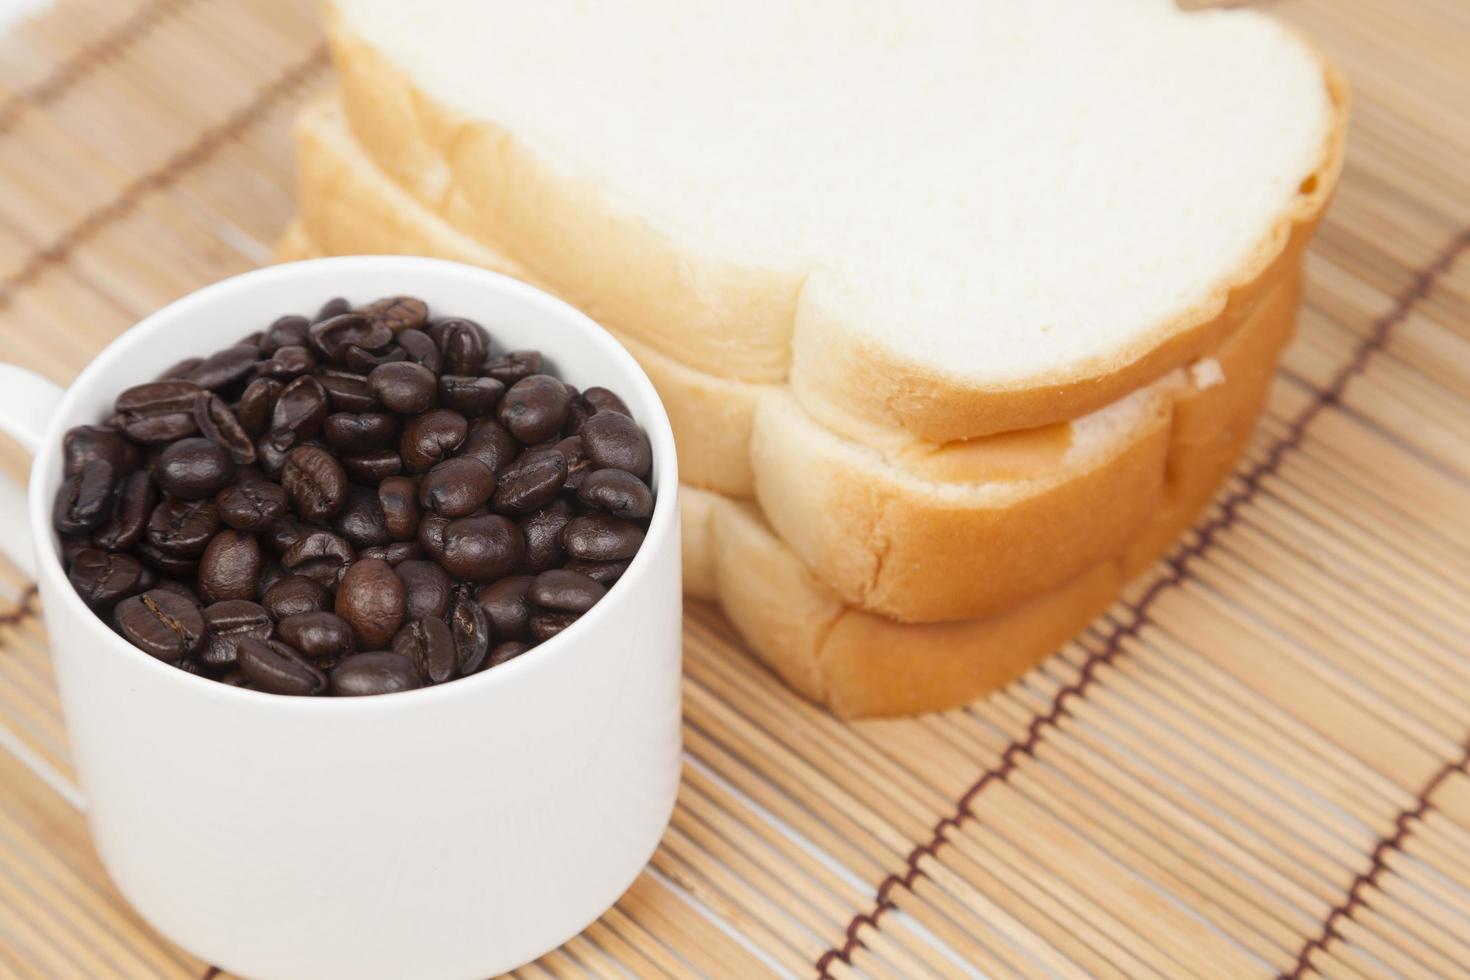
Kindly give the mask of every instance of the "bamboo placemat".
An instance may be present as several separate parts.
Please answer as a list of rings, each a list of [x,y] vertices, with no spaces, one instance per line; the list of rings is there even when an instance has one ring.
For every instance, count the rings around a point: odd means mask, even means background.
[[[1247,459],[1202,524],[1087,633],[1006,691],[967,710],[910,720],[843,725],[792,696],[741,650],[718,613],[694,604],[686,623],[686,776],[672,828],[647,873],[603,920],[522,975],[1042,976],[1462,975],[1470,970],[1470,608],[1470,207],[1470,6],[1456,0],[1279,0],[1271,9],[1307,28],[1346,69],[1357,94],[1348,171],[1313,251],[1303,322]],[[291,0],[67,0],[0,42],[0,355],[64,381],[137,317],[204,283],[266,262],[292,212],[291,114],[329,75],[311,8]],[[86,839],[34,597],[14,568],[0,568],[0,976],[205,976],[215,972],[151,932],[112,890]]]

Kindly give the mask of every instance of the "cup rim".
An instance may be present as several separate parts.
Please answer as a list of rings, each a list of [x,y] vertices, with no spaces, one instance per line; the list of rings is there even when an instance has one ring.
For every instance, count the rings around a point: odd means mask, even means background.
[[[664,404],[642,366],[614,336],[581,310],[540,289],[506,275],[466,263],[421,256],[363,255],[317,258],[273,264],[219,280],[177,298],[141,319],[107,344],[68,385],[31,464],[27,494],[30,524],[36,556],[37,582],[47,580],[50,601],[61,595],[59,614],[85,617],[108,644],[166,682],[182,682],[184,690],[279,710],[327,713],[377,711],[431,704],[444,699],[468,697],[512,684],[532,671],[558,670],[563,660],[590,653],[593,632],[636,588],[619,589],[623,583],[633,586],[649,577],[656,551],[679,544],[669,540],[677,534],[678,466],[671,425]],[[123,358],[162,326],[243,293],[303,274],[321,275],[325,292],[330,292],[333,272],[380,267],[386,284],[405,269],[424,275],[477,280],[485,288],[511,294],[547,309],[621,367],[654,413],[638,420],[650,439],[656,484],[655,505],[643,543],[627,569],[604,598],[563,631],[509,662],[447,683],[387,694],[361,697],[296,697],[235,687],[179,669],[140,650],[107,627],[101,616],[83,603],[71,585],[51,541],[50,507],[43,490],[48,472],[59,469],[60,446],[66,420],[82,395],[115,361]]]

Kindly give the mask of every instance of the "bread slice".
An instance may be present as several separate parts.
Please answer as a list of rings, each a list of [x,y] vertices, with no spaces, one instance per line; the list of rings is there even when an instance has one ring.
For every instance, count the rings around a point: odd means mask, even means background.
[[[791,383],[800,400],[939,443],[1078,419],[1204,355],[1291,260],[1287,244],[1315,222],[1339,173],[1346,109],[1345,85],[1319,55],[1275,20],[1252,11],[1181,12],[1166,0],[874,3],[855,11],[841,0],[588,4],[576,0],[441,2],[431,10],[382,0],[336,0],[329,25],[348,115],[376,163],[434,213],[481,242],[496,237],[553,289],[604,322],[694,369],[737,380]]]

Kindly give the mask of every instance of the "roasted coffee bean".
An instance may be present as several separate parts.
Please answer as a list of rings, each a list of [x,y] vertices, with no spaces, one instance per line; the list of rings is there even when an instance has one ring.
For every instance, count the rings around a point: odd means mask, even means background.
[[[520,350],[509,352],[484,363],[480,372],[510,386],[527,377],[541,373],[543,368],[543,359],[540,351],[530,350]]]
[[[149,571],[138,561],[129,555],[86,548],[77,552],[69,564],[68,578],[77,592],[88,605],[97,610],[109,609],[121,600],[145,590],[149,583]]]
[[[327,561],[342,569],[355,562],[356,554],[350,543],[340,535],[325,530],[308,530],[282,555],[281,564],[290,571],[297,571],[313,561]]]
[[[263,640],[247,637],[238,642],[238,658],[239,668],[254,689],[279,695],[308,696],[323,693],[327,686],[327,677],[321,670],[308,662],[300,653],[283,642],[272,640]]]
[[[335,613],[323,611],[311,611],[286,617],[277,624],[276,632],[280,639],[308,658],[318,661],[342,657],[353,652],[353,639],[351,629],[346,621]]]
[[[613,412],[627,416],[631,418],[632,414],[620,397],[606,388],[595,386],[582,391],[582,397],[598,412]]]
[[[537,575],[531,584],[529,596],[534,605],[544,610],[578,613],[585,613],[606,594],[606,588],[585,574],[563,569],[550,569]]]
[[[305,346],[309,324],[306,318],[298,315],[286,315],[275,320],[267,329],[261,345],[262,352],[268,355],[285,346]]]
[[[419,524],[417,540],[429,558],[442,564],[444,560],[445,550],[444,534],[451,520],[431,513],[423,516]]]
[[[349,301],[342,297],[334,297],[326,302],[318,311],[310,322],[318,323],[352,311],[352,307]]]
[[[308,339],[312,348],[332,363],[340,363],[345,346],[352,345],[371,351],[383,348],[392,341],[393,335],[386,325],[357,313],[345,313],[314,324],[309,328]]]
[[[312,530],[292,514],[284,514],[268,525],[263,536],[266,545],[272,553],[279,557],[283,556],[302,538]]]
[[[370,390],[386,409],[403,414],[415,414],[425,412],[434,406],[437,395],[437,381],[432,371],[412,360],[381,365],[369,373],[367,383]]]
[[[391,346],[380,353],[370,352],[354,345],[350,345],[344,349],[343,360],[344,366],[351,371],[365,376],[375,368],[383,364],[408,360],[408,355],[401,347]]]
[[[400,445],[400,454],[405,467],[409,473],[423,473],[462,445],[468,432],[468,422],[459,413],[443,409],[435,409],[414,417],[405,425]]]
[[[558,634],[574,623],[581,616],[577,613],[565,612],[532,612],[529,627],[532,638],[538,643],[543,642]]]
[[[205,643],[193,657],[199,665],[216,674],[234,670],[238,664],[238,645],[240,640],[247,638],[262,640],[269,639],[273,631],[273,622],[265,608],[254,602],[243,600],[225,600],[206,607],[204,613],[207,632]]]
[[[155,506],[157,497],[152,477],[147,471],[137,470],[125,477],[116,491],[110,516],[96,531],[92,539],[98,547],[110,551],[126,551],[133,548],[142,540],[147,521]]]
[[[572,398],[562,430],[562,436],[574,436],[579,431],[582,424],[595,413],[595,409],[572,387],[567,386],[572,393]]]
[[[377,487],[378,498],[388,532],[395,541],[411,541],[417,538],[420,514],[415,481],[409,477],[391,476],[382,480]]]
[[[644,529],[631,521],[600,514],[591,514],[573,518],[562,531],[562,544],[566,551],[575,558],[603,561],[630,558],[636,553],[644,538]]]
[[[559,380],[549,375],[537,374],[523,379],[510,386],[501,399],[497,408],[497,418],[515,437],[527,444],[541,443],[559,436],[566,421],[572,398],[570,390]]]
[[[265,531],[287,512],[288,502],[287,492],[281,485],[271,482],[239,482],[222,490],[215,500],[220,519],[227,525],[238,530],[254,533]]]
[[[171,593],[183,599],[198,608],[202,614],[205,606],[191,587],[178,580],[163,580],[156,586],[156,590]]]
[[[332,604],[332,597],[328,590],[317,582],[304,576],[289,575],[280,579],[266,589],[262,597],[263,606],[275,620],[279,621],[294,615],[328,609]]]
[[[484,331],[475,323],[459,318],[447,318],[435,324],[429,332],[443,354],[443,373],[447,375],[464,375],[478,373],[486,357],[487,347]]]
[[[136,549],[137,555],[150,567],[162,575],[180,579],[192,579],[197,568],[197,558],[193,557],[171,555],[158,549],[145,539]]]
[[[616,517],[631,519],[640,519],[650,517],[653,507],[653,494],[643,481],[627,471],[619,469],[601,469],[590,473],[585,477],[577,491],[577,497],[583,504]]]
[[[304,376],[292,382],[284,388],[275,403],[270,424],[270,439],[278,450],[287,450],[317,436],[328,413],[328,398],[320,382],[315,376]]]
[[[505,385],[490,377],[445,375],[438,380],[439,402],[445,407],[458,412],[470,418],[486,415],[493,412],[507,390]]]
[[[449,628],[441,618],[424,618],[415,621],[401,629],[392,640],[392,651],[412,662],[420,679],[427,684],[438,684],[453,679],[457,673],[457,661],[455,645]]]
[[[163,381],[183,379],[204,360],[199,357],[190,357],[176,363],[159,374],[155,380]]]
[[[335,612],[349,623],[358,649],[372,650],[384,648],[403,623],[406,609],[406,589],[390,565],[380,560],[362,560],[349,565],[338,587]]]
[[[631,563],[631,559],[625,559],[609,561],[596,561],[581,559],[573,559],[562,566],[567,570],[584,574],[606,587],[610,586],[622,576]]]
[[[358,414],[339,412],[326,417],[323,428],[323,435],[328,445],[340,452],[349,454],[366,452],[390,447],[395,444],[398,431],[398,421],[395,415],[379,412],[371,412]]]
[[[525,514],[543,506],[556,496],[562,487],[567,475],[566,458],[556,449],[530,450],[498,474],[498,481],[491,502],[492,509],[499,513],[515,515]]]
[[[386,479],[400,474],[403,470],[403,461],[397,452],[391,449],[384,449],[342,458],[341,462],[350,479],[355,483],[365,486],[376,486]]]
[[[579,434],[589,458],[595,467],[621,469],[640,477],[647,477],[652,467],[652,450],[648,439],[636,422],[627,416],[616,412],[606,412],[595,415],[584,424]]]
[[[88,538],[83,536],[74,536],[60,535],[60,552],[63,565],[69,566],[79,552],[94,547],[94,543]]]
[[[513,640],[500,643],[491,650],[489,657],[488,666],[492,667],[497,666],[515,658],[531,649],[528,643]]]
[[[476,672],[486,665],[492,641],[492,628],[484,611],[470,593],[461,591],[456,598],[448,620],[454,645],[458,673],[463,677]]]
[[[85,464],[78,472],[65,478],[58,489],[53,509],[53,525],[60,534],[81,535],[99,526],[111,513],[115,483],[113,466],[104,459],[93,459]]]
[[[174,662],[192,654],[202,645],[206,632],[204,617],[199,606],[173,591],[155,588],[142,594],[123,599],[116,607],[114,621],[121,632],[132,644],[157,659]]]
[[[193,381],[171,380],[140,385],[124,390],[115,401],[115,409],[124,432],[133,440],[146,443],[168,442],[191,435],[197,430],[194,414],[194,404],[201,390]]]
[[[219,678],[220,683],[231,686],[243,689],[253,689],[249,679],[244,675],[242,671],[235,669],[225,674]]]
[[[520,448],[512,434],[492,418],[482,417],[471,421],[467,437],[455,455],[478,459],[497,474],[516,459]]]
[[[327,451],[315,446],[297,446],[288,456],[282,474],[281,481],[298,515],[306,521],[325,521],[336,515],[347,501],[348,477],[342,465]]]
[[[380,545],[366,548],[359,552],[359,557],[363,559],[375,559],[382,560],[395,567],[403,562],[422,559],[423,555],[423,548],[416,542],[393,542],[386,545]]]
[[[253,374],[260,352],[257,346],[238,345],[220,350],[206,358],[186,375],[187,380],[193,381],[202,388],[214,391],[222,390],[243,381]]]
[[[405,296],[384,297],[358,309],[357,312],[365,316],[370,320],[385,327],[393,334],[398,334],[405,330],[422,328],[428,319],[428,307],[421,299]]]
[[[496,490],[496,476],[484,463],[470,457],[458,457],[445,460],[435,465],[423,478],[419,486],[419,503],[444,517],[454,518],[467,516],[485,504]]]
[[[265,432],[273,411],[275,401],[284,386],[278,380],[271,378],[256,378],[246,386],[236,406],[236,417],[242,429],[253,438],[257,438]]]
[[[347,373],[333,374],[323,372],[317,376],[327,394],[332,411],[358,414],[380,409],[381,404],[367,385],[366,376]]]
[[[264,561],[257,593],[262,596],[277,582],[291,574],[278,562],[268,558]]]
[[[479,583],[486,583],[509,574],[518,568],[525,558],[525,539],[519,527],[507,519],[498,515],[464,517],[451,521],[443,532],[443,556],[441,562],[453,577]]]
[[[406,619],[413,620],[429,617],[442,618],[448,613],[453,592],[452,581],[442,567],[432,561],[408,560],[400,563],[393,569],[405,587],[406,603]]]
[[[543,507],[521,519],[520,526],[526,540],[526,569],[534,574],[560,565],[566,557],[560,538],[562,531],[576,513],[573,506],[565,500],[555,499]]]
[[[442,365],[442,356],[438,347],[428,335],[417,329],[408,329],[397,335],[397,344],[408,356],[410,360],[426,368],[436,375],[440,374]]]
[[[524,639],[529,636],[529,618],[531,611],[529,591],[534,578],[529,575],[512,575],[495,582],[479,590],[475,599],[485,612],[497,637]]]
[[[562,489],[574,495],[578,491],[587,474],[592,470],[580,437],[574,435],[561,440],[552,446],[567,459],[567,477],[563,483]]]
[[[206,601],[211,603],[231,599],[252,599],[257,596],[263,563],[260,545],[256,538],[233,529],[225,529],[212,538],[200,559],[198,573],[198,593]]]
[[[195,500],[213,496],[231,482],[235,472],[235,464],[226,450],[220,445],[205,438],[191,437],[173,442],[164,449],[158,460],[156,475],[160,488],[165,492],[180,499]]]
[[[352,487],[349,491],[346,503],[333,520],[333,527],[358,550],[390,543],[393,539],[387,528],[386,519],[376,492],[360,487]]]
[[[411,661],[395,653],[382,651],[355,654],[344,658],[331,672],[331,692],[338,696],[369,696],[412,690],[420,686],[419,679]]]
[[[234,414],[222,400],[212,393],[206,393],[196,402],[195,411],[196,424],[202,436],[226,450],[235,464],[254,464],[256,457],[255,445]]]
[[[269,359],[259,362],[256,366],[256,372],[261,378],[272,379],[286,383],[312,372],[316,367],[316,360],[311,351],[304,345],[292,344],[276,348]]]
[[[116,477],[127,475],[138,469],[141,461],[141,454],[137,446],[124,437],[119,430],[104,426],[80,426],[70,429],[63,438],[64,476],[71,476],[81,471],[85,464],[95,459],[105,460],[110,464]]]

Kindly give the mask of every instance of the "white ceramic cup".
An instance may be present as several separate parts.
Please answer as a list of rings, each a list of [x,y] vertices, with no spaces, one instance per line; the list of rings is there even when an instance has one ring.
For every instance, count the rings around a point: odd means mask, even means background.
[[[109,345],[66,391],[18,367],[0,367],[0,425],[34,453],[25,525],[0,526],[4,548],[35,573],[44,606],[72,752],[98,851],[119,889],[149,922],[191,953],[231,971],[260,978],[464,978],[488,976],[527,962],[575,935],[612,904],[641,871],[667,825],[679,780],[681,605],[675,452],[668,419],[647,377],[624,349],[585,315],[532,287],[481,269],[422,257],[348,257],[273,266],[206,287],[147,318]],[[565,632],[513,662],[439,687],[364,699],[294,698],[242,690],[186,673],[152,658],[117,636],[78,599],[61,566],[49,517],[62,469],[61,439],[67,428],[104,419],[116,395],[189,355],[209,353],[289,312],[309,313],[332,295],[361,303],[385,294],[416,294],[438,312],[474,318],[507,348],[540,348],[562,378],[579,387],[605,385],[621,396],[650,436],[658,501],[641,551],[607,597]]]

